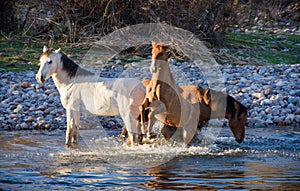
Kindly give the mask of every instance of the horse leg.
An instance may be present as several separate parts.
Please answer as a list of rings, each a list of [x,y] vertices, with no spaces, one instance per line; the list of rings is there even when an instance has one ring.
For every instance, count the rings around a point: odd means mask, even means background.
[[[68,109],[66,111],[67,124],[66,135],[65,144],[68,145],[70,144],[70,139],[72,136],[72,131],[74,123],[73,122],[73,118],[72,111]]]
[[[128,138],[126,143],[123,144],[129,146],[129,143],[132,147],[133,146],[139,143],[138,136],[139,135],[141,134],[141,124],[139,120],[137,120],[136,115],[134,115],[132,113],[128,113],[124,114],[121,114],[121,116],[124,122],[124,124],[126,128],[128,134]]]
[[[131,145],[140,144],[142,144],[143,136],[141,128],[141,124],[139,120],[138,122],[136,119],[136,127],[135,125],[136,129],[136,133],[132,133]]]
[[[144,131],[145,127],[145,122],[148,120],[144,117],[146,116],[145,112],[145,108],[149,106],[149,99],[146,97],[143,102],[141,106],[139,106],[139,117],[137,118],[140,118],[140,122],[142,127],[141,127]]]
[[[70,139],[70,130],[71,132],[70,121],[69,123],[70,119],[71,118],[67,117],[67,127],[66,132],[65,145],[69,145]]]
[[[161,86],[159,83],[156,88],[155,95],[157,99],[157,100],[161,100],[161,94],[160,96],[161,89],[160,91]]]
[[[130,145],[131,146],[135,146],[138,142],[138,138],[136,133],[133,133],[128,131],[128,138],[126,142],[123,144],[129,146]]]
[[[78,140],[77,141],[78,133],[79,126],[80,116],[80,112],[74,111],[73,110],[74,120],[75,124],[72,130],[72,136],[71,138],[72,144],[77,144]]]
[[[148,115],[148,121],[147,134],[147,138],[150,139],[152,138],[152,133],[151,135],[153,125],[155,124],[156,120],[155,115],[164,113],[166,112],[166,108],[163,102],[156,100],[154,100],[152,104],[151,102],[151,105],[147,108],[145,108],[150,110],[150,111]]]
[[[124,126],[123,125],[122,130],[121,134],[120,134],[118,139],[120,140],[120,141],[125,139],[128,133],[126,127]]]
[[[122,145],[130,146],[131,144],[130,136],[128,136],[126,142]]]
[[[138,120],[136,123],[136,127],[138,131],[137,138],[137,142],[138,144],[142,144],[143,139],[143,135],[141,129],[141,124]]]
[[[164,124],[163,129],[162,127],[161,132],[166,140],[168,140],[173,136],[177,129],[177,127],[174,127]]]
[[[147,133],[147,138],[149,141],[152,137],[152,133],[151,135],[153,125],[155,124],[156,120],[154,116],[152,110],[149,114],[148,120]]]
[[[76,144],[77,142],[78,127],[79,125],[80,113],[72,110],[67,109],[66,113],[67,117],[67,122],[66,139],[65,144],[68,145],[71,143],[72,143]]]

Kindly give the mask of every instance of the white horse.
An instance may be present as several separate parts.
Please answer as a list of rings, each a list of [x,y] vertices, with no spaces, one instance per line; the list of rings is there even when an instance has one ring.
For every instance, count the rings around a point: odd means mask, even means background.
[[[40,83],[42,83],[52,76],[55,84],[60,94],[61,103],[66,110],[67,122],[66,138],[65,143],[69,146],[70,142],[76,144],[79,125],[80,115],[81,112],[94,114],[100,116],[110,116],[121,115],[125,126],[129,133],[131,145],[137,144],[142,137],[140,123],[137,119],[139,115],[139,107],[142,103],[145,96],[145,88],[141,83],[141,82],[133,78],[100,78],[95,74],[88,71],[82,68],[70,59],[58,49],[59,50],[48,49],[45,45],[40,60],[40,67],[38,72],[36,75],[36,80]]]

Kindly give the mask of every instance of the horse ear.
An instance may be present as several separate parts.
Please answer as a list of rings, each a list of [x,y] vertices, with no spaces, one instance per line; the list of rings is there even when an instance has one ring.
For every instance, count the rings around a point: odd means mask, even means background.
[[[163,45],[160,43],[155,45],[157,46],[156,47],[160,50],[164,50]]]
[[[156,44],[156,42],[152,41],[152,46],[153,48]]]
[[[240,107],[238,103],[236,102],[234,102],[234,106],[237,111],[241,108]]]
[[[206,105],[207,103],[207,105],[211,102],[210,89],[204,89],[204,95],[203,98]]]
[[[44,45],[43,49],[43,53],[47,52],[48,51],[48,47]]]
[[[61,48],[60,48],[56,50],[55,49],[55,53],[59,53],[61,50]]]

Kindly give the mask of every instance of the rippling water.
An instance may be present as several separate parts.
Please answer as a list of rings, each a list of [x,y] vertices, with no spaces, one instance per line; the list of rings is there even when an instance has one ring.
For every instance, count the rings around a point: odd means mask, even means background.
[[[112,136],[109,131],[109,136],[87,137],[92,134],[90,130],[82,130],[78,148],[64,148],[64,131],[49,132],[43,131],[35,131],[1,132],[0,137],[0,189],[7,190],[39,190],[44,189],[53,190],[58,189],[97,190],[102,189],[109,190],[164,189],[184,190],[189,189],[243,189],[247,190],[254,189],[297,190],[300,186],[300,128],[296,127],[273,128],[262,128],[256,129],[248,128],[246,132],[247,136],[243,144],[237,144],[228,129],[223,129],[216,140],[210,140],[203,136],[205,141],[195,141],[191,147],[173,147],[157,144],[148,144],[134,148],[123,147],[117,140],[116,136]]]

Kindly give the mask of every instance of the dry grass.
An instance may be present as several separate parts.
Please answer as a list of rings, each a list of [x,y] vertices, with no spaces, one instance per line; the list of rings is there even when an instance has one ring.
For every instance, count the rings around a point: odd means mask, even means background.
[[[187,30],[191,32],[203,40],[217,44],[222,44],[225,33],[229,27],[235,26],[239,26],[243,24],[250,25],[262,19],[274,20],[292,16],[295,20],[299,19],[299,13],[297,16],[297,10],[299,10],[299,2],[288,0],[266,0],[262,1],[246,0],[232,0],[228,1],[222,0],[174,0],[170,1],[162,0],[157,1],[147,0],[132,0],[128,1],[120,0],[68,0],[56,1],[46,0],[42,1],[34,0],[17,0],[9,1],[2,1],[3,6],[9,4],[11,14],[18,13],[15,17],[20,18],[15,21],[21,30],[23,36],[49,41],[50,45],[60,41],[74,43],[92,41],[123,27],[141,23],[166,23]],[[5,28],[0,24],[1,30]],[[8,9],[5,14],[10,14]]]

